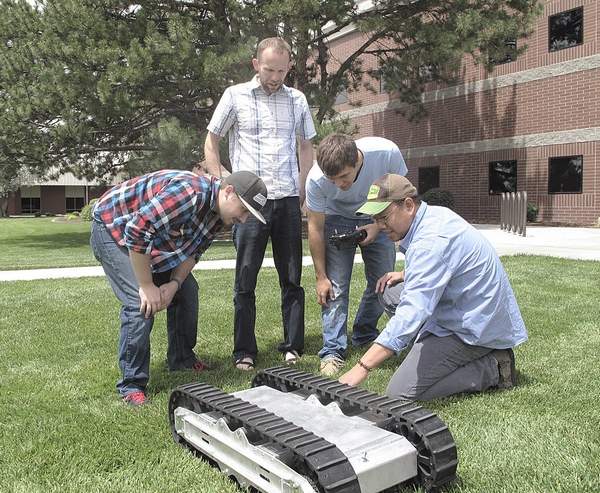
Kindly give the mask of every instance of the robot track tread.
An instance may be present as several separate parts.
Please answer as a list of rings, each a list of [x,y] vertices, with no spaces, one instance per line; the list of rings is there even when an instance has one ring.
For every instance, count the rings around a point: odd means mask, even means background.
[[[347,458],[335,445],[316,435],[258,406],[226,393],[215,387],[201,383],[194,383],[177,387],[171,394],[169,405],[169,417],[174,440],[183,445],[190,445],[175,432],[174,412],[177,407],[182,407],[198,413],[217,413],[224,417],[232,430],[242,426],[248,436],[261,443],[267,443],[277,449],[288,464],[296,470],[303,470],[313,484],[317,484],[320,491],[324,493],[361,493],[357,477]]]
[[[253,386],[265,385],[284,392],[298,391],[316,395],[323,404],[335,401],[344,413],[350,415],[362,414],[368,419],[376,421],[381,428],[405,436],[417,450],[417,481],[428,491],[434,491],[455,480],[458,462],[456,446],[451,433],[442,420],[433,413],[413,402],[379,395],[372,392],[288,367],[275,367],[260,371],[252,381]]]

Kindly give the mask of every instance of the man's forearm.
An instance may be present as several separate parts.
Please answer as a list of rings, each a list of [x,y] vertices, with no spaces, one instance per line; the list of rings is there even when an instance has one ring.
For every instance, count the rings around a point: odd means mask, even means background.
[[[145,286],[153,283],[151,268],[151,259],[150,255],[140,253],[130,250],[129,253],[130,262],[139,285],[140,286]]]
[[[206,172],[215,176],[226,176],[230,173],[221,165],[220,160],[219,144],[220,138],[214,134],[208,132],[205,142],[204,149],[205,158],[204,167]]]
[[[182,284],[191,272],[196,264],[195,258],[190,257],[176,267],[173,271],[171,275],[171,279],[175,279],[178,283],[179,287]]]
[[[309,248],[313,261],[316,279],[326,278],[326,267],[325,240],[323,231],[318,231],[312,230],[309,224],[308,238],[309,242]]]
[[[384,361],[388,358],[395,354],[393,351],[379,344],[375,343],[370,347],[367,351],[360,359],[363,364],[369,368],[377,368]]]
[[[307,176],[313,164],[313,154],[312,143],[309,141],[301,142],[299,152],[299,171],[300,189],[299,191],[301,196],[305,196],[304,195],[306,180]]]
[[[354,386],[358,385],[367,379],[371,370],[376,368],[387,358],[394,354],[392,351],[376,343],[375,342],[359,360],[359,362],[343,375],[340,377],[339,382]]]

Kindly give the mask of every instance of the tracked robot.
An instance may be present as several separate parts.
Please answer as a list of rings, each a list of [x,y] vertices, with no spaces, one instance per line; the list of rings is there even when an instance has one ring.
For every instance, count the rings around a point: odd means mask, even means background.
[[[277,367],[261,371],[255,376],[250,389],[229,394],[207,384],[195,383],[180,386],[172,392],[169,404],[169,417],[174,441],[198,453],[243,487],[267,493],[373,493],[390,491],[409,482],[416,482],[429,491],[435,491],[455,480],[458,461],[456,447],[449,429],[435,414],[412,402],[392,398],[287,367]]]

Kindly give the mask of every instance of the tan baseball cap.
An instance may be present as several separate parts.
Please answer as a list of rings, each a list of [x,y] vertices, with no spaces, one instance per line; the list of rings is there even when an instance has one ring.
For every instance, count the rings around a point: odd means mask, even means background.
[[[417,190],[408,179],[401,175],[395,174],[386,174],[374,182],[369,191],[367,198],[367,202],[356,211],[358,213],[373,215],[381,213],[394,201],[399,201],[409,197],[413,197],[417,196]]]

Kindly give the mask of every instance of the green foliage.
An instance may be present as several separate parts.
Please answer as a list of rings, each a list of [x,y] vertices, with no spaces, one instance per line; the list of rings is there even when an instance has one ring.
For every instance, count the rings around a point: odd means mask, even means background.
[[[455,210],[455,200],[453,195],[450,191],[438,188],[432,188],[421,195],[422,200],[426,201],[430,205],[441,206],[446,207],[452,210]]]
[[[387,88],[409,105],[409,116],[418,116],[424,108],[419,98],[427,81],[453,81],[461,59],[466,53],[483,63],[506,54],[505,40],[525,36],[539,10],[535,0],[459,0],[419,2],[377,1],[373,9],[359,11],[355,0],[271,0],[240,2],[236,0],[169,2],[146,0],[135,4],[92,0],[4,0],[0,6],[0,165],[12,164],[42,175],[69,171],[88,178],[101,177],[120,171],[132,174],[164,167],[191,168],[202,156],[202,135],[224,89],[232,83],[248,80],[252,72],[250,62],[257,39],[278,34],[288,40],[293,48],[295,65],[286,82],[305,92],[319,122],[335,118],[334,101],[340,90],[353,91],[365,84],[365,74],[384,79]],[[342,60],[333,55],[326,38],[352,25],[362,32],[364,42]],[[379,68],[367,71],[367,64]],[[513,54],[523,50],[523,43]]]
[[[527,221],[530,222],[534,222],[537,220],[538,212],[538,206],[532,203],[527,203]]]
[[[315,126],[317,134],[313,140],[314,145],[318,145],[326,136],[332,133],[341,133],[349,135],[355,135],[358,131],[358,127],[346,118],[343,119],[340,118],[332,120],[325,120],[322,122],[315,121]]]
[[[99,199],[92,199],[83,207],[80,213],[80,216],[82,220],[87,222],[91,222],[93,219],[92,213],[94,205],[98,200]]]
[[[68,170],[87,177],[102,176],[130,166],[139,168],[143,162],[152,170],[162,162],[174,167],[191,167],[201,156],[199,135],[205,128],[214,105],[241,63],[247,63],[251,52],[246,40],[234,39],[225,20],[239,9],[237,2],[226,2],[214,7],[218,12],[201,2],[161,2],[154,0],[134,4],[86,0],[59,0],[43,3],[9,0],[2,3],[0,22],[0,118],[0,162],[15,162],[43,173]]]

